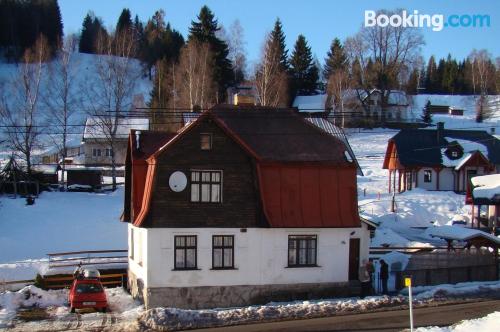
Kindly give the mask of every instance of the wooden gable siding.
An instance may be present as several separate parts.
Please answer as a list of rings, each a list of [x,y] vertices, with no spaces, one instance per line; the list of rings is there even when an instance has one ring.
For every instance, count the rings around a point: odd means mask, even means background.
[[[259,201],[256,171],[251,157],[221,129],[212,120],[208,118],[199,123],[175,143],[157,157],[157,163],[150,208],[145,227],[235,227],[239,228],[265,226],[263,219]],[[211,203],[191,202],[190,173],[192,169],[199,170],[219,170],[223,172],[222,179],[222,203]],[[175,171],[182,171],[188,178],[187,188],[177,194],[169,188],[169,177]],[[200,145],[200,133],[212,133],[212,149],[207,151],[201,150]]]

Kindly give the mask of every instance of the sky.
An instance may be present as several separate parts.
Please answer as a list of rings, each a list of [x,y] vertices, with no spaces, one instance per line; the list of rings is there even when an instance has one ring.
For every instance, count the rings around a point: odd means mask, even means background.
[[[247,57],[251,65],[259,58],[265,34],[271,31],[277,17],[281,18],[286,36],[287,46],[290,54],[298,34],[304,34],[314,54],[322,63],[333,39],[337,37],[343,41],[347,37],[354,35],[360,28],[364,21],[365,10],[377,10],[382,9],[391,10],[402,8],[412,12],[417,9],[421,14],[465,15],[484,14],[490,15],[490,27],[476,28],[472,27],[446,28],[441,31],[434,31],[430,28],[419,28],[423,34],[426,43],[421,52],[426,60],[429,56],[445,57],[450,53],[459,60],[466,57],[472,49],[486,49],[495,57],[500,56],[500,0],[407,0],[403,1],[389,0],[310,0],[306,1],[288,0],[175,0],[86,0],[82,1],[68,0],[59,0],[65,33],[79,33],[85,15],[90,10],[103,20],[106,27],[114,27],[123,8],[128,8],[144,22],[152,16],[157,9],[163,9],[166,14],[166,20],[186,37],[190,25],[203,5],[207,5],[214,13],[219,23],[228,28],[235,20],[239,20],[243,28]]]

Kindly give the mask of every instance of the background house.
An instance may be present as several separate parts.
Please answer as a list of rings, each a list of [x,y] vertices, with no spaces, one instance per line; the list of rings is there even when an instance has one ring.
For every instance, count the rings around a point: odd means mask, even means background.
[[[111,118],[94,117],[87,118],[83,135],[84,163],[87,166],[110,166],[112,159],[111,142],[113,139],[115,159],[117,165],[124,166],[127,147],[128,135],[132,129],[141,130],[149,130],[149,118],[120,118],[116,126],[116,130],[113,134],[115,124],[115,120]]]
[[[369,225],[361,222],[357,210],[356,163],[351,159],[343,141],[325,132],[291,111],[256,108],[231,108],[219,107],[204,113],[175,136],[147,131],[131,132],[127,157],[125,199],[123,220],[129,222],[129,286],[133,295],[144,300],[146,307],[169,306],[184,308],[201,308],[235,306],[279,300],[344,295],[357,291],[359,262],[368,255]]]
[[[392,190],[400,192],[417,187],[429,190],[452,190],[458,192],[465,192],[468,188],[471,176],[497,173],[500,169],[500,140],[485,131],[477,130],[450,130],[444,128],[444,123],[438,123],[436,129],[420,129],[402,130],[389,140],[382,168],[389,170],[389,192]]]

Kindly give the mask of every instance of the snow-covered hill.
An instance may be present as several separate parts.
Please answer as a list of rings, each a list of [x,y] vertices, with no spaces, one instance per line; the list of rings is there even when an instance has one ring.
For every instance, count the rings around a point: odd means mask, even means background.
[[[75,112],[70,119],[70,124],[74,133],[73,136],[81,137],[86,117],[98,109],[99,102],[95,100],[95,96],[92,92],[100,84],[96,63],[105,59],[107,56],[74,52],[71,58],[70,76],[73,77],[70,93],[73,97],[73,106]],[[4,63],[0,62],[0,97],[9,105],[15,105],[17,96],[16,90],[13,86],[15,82],[19,79],[19,71],[22,69],[20,64]],[[129,109],[135,96],[141,95],[147,103],[149,99],[150,93],[152,89],[152,82],[143,73],[141,61],[133,59],[131,62],[131,70],[135,82],[132,93],[128,94],[127,99],[121,104]],[[47,119],[48,109],[47,100],[50,99],[49,87],[54,85],[53,79],[50,74],[52,67],[57,66],[57,60],[49,63],[44,64],[38,103],[39,113],[38,111],[39,120],[45,123],[52,123]]]
[[[422,94],[418,95],[410,96],[410,107],[413,114],[416,119],[420,118],[422,111],[429,100],[432,105],[437,105],[450,106],[456,109],[464,110],[464,116],[456,116],[437,114],[433,115],[433,123],[441,122],[445,122],[445,127],[449,129],[482,129],[489,130],[493,127],[496,128],[496,132],[500,134],[500,95],[494,95],[488,96],[488,103],[493,109],[493,113],[481,123],[476,123],[476,107],[479,97],[472,95],[437,95]]]

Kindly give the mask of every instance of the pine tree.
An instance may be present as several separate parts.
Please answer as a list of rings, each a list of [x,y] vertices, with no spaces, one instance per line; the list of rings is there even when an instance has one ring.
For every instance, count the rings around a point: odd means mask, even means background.
[[[411,73],[409,78],[406,84],[406,88],[405,89],[407,94],[413,94],[411,95],[418,94],[419,77],[420,73],[420,72],[416,67]]]
[[[218,23],[213,13],[207,6],[203,6],[201,9],[196,21],[192,21],[189,30],[188,42],[193,39],[194,39],[202,43],[208,43],[214,56],[215,63],[214,74],[214,79],[217,83],[219,92],[218,93],[219,100],[223,100],[227,89],[234,81],[234,77],[232,68],[232,64],[228,57],[229,53],[229,49],[227,43],[216,36],[216,32],[220,30]]]
[[[335,70],[345,69],[348,64],[347,57],[345,53],[342,45],[339,39],[335,38],[332,42],[330,49],[327,54],[327,58],[325,60],[325,64],[323,72],[323,76],[326,81]]]
[[[131,17],[131,13],[129,9],[128,8],[124,8],[121,13],[118,20],[116,27],[116,32],[120,32],[124,30],[128,30],[132,28],[133,25]]]
[[[286,49],[285,34],[284,35],[282,24],[278,17],[275,22],[274,28],[270,35],[271,42],[276,45],[278,45],[278,51],[276,56],[279,56],[279,61],[283,70],[287,71],[290,69],[288,59],[288,50]]]
[[[437,75],[437,69],[435,60],[434,56],[431,56],[428,61],[428,63],[426,71],[425,83],[426,93],[435,93],[437,88],[436,83],[437,85],[436,73]]]
[[[102,37],[107,39],[108,33],[104,27],[101,19],[95,16],[93,12],[89,11],[85,17],[82,24],[82,28],[79,45],[79,52],[85,53],[96,54],[96,45],[98,38]]]
[[[432,122],[431,104],[430,100],[428,100],[425,107],[423,108],[422,113],[421,119],[424,123],[429,124],[433,123]]]
[[[316,93],[317,84],[319,76],[318,68],[314,64],[311,49],[307,44],[306,38],[302,35],[299,35],[295,45],[294,50],[290,59],[290,71],[292,82],[293,93],[301,95],[310,95]]]
[[[92,13],[88,12],[83,21],[82,26],[81,34],[79,44],[79,51],[83,53],[93,53],[94,48],[93,41],[94,43],[93,36],[93,22]]]

